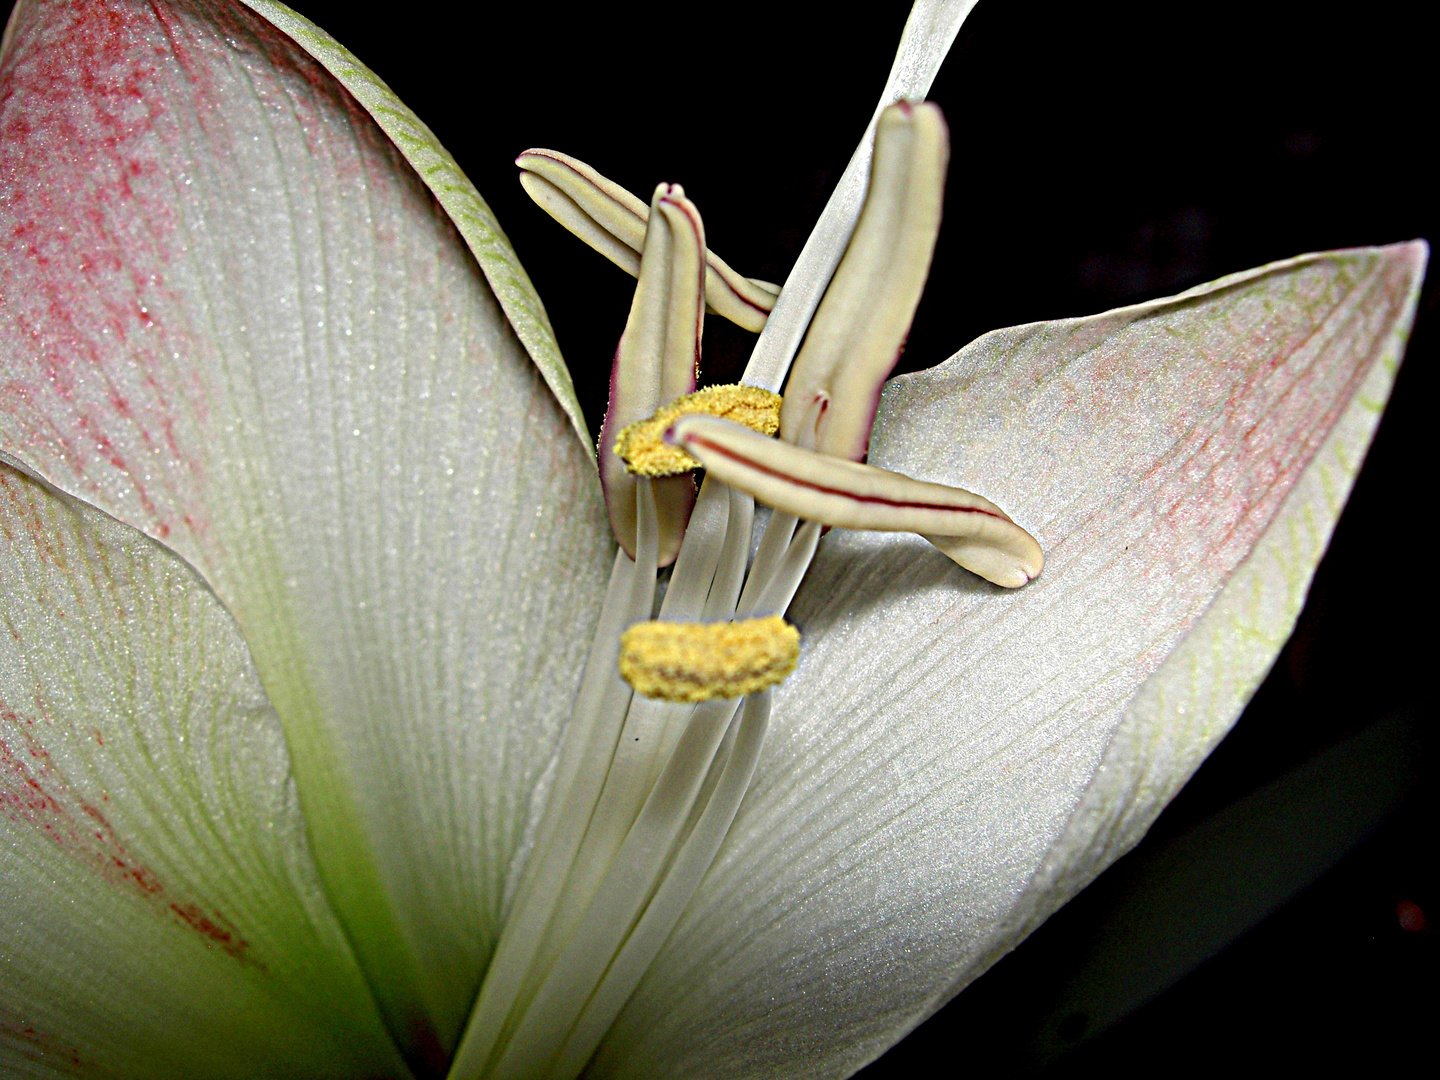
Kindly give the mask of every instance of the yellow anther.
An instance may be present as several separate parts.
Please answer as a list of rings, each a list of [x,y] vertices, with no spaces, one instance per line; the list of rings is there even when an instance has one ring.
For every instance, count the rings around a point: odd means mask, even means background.
[[[621,676],[641,695],[677,702],[698,702],[710,699],[744,696],[778,683],[794,671],[798,660],[799,632],[776,615],[764,618],[709,624],[650,621],[634,624],[622,634],[619,664]]]
[[[617,434],[615,450],[632,473],[653,477],[677,475],[699,467],[698,462],[683,450],[667,445],[662,438],[669,427],[682,416],[700,413],[716,416],[743,425],[768,436],[778,431],[781,397],[769,390],[751,386],[734,384],[711,386],[680,398],[661,409],[649,418],[628,425]]]

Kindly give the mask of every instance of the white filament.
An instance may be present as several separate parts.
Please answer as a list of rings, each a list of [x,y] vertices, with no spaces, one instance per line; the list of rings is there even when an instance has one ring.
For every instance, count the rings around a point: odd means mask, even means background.
[[[629,623],[650,617],[655,601],[658,531],[651,482],[643,480],[637,488],[637,562],[619,552],[535,846],[450,1073],[451,1079],[577,1077],[680,916],[722,843],[753,774],[770,712],[769,692],[747,698],[681,705],[634,696],[615,674],[619,632]],[[735,619],[742,591],[764,605],[783,611],[813,553],[820,529],[774,514],[755,567],[746,575],[754,518],[754,500],[717,482],[707,482],[698,499],[660,613],[673,619]]]

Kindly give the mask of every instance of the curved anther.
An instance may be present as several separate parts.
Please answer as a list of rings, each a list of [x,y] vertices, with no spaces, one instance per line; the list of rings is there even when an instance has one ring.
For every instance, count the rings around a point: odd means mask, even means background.
[[[781,438],[832,455],[858,461],[865,457],[882,384],[897,361],[924,288],[939,227],[948,157],[948,134],[941,112],[934,104],[901,102],[886,109],[878,120],[870,185],[858,224],[797,355],[785,391]]]
[[[536,148],[525,151],[515,161],[522,171],[520,181],[533,200],[559,223],[631,275],[638,277],[649,209],[643,201],[581,161],[556,151]],[[754,333],[762,329],[780,288],[770,283],[743,277],[707,248],[705,255],[707,269],[705,295],[710,310]]]
[[[652,414],[661,404],[693,391],[697,375],[703,322],[703,226],[698,212],[679,186],[662,184],[655,191],[633,305],[613,363],[608,409],[599,441],[599,469],[612,527],[620,545],[633,557],[635,530],[635,479],[613,452],[617,432],[625,426]],[[694,499],[694,484],[688,476],[657,480],[654,487],[660,536],[659,557],[662,567],[674,561]]]
[[[960,565],[997,584],[1011,588],[1023,585],[1038,575],[1043,566],[1043,554],[1037,541],[991,502],[969,491],[914,479],[895,472],[806,450],[714,417],[693,414],[676,420],[665,437],[699,461],[710,476],[750,494],[759,502],[807,520],[842,528],[915,532],[927,538]]]

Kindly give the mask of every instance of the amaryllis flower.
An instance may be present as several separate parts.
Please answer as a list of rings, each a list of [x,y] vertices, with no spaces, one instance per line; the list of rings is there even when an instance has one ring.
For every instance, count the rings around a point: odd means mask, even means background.
[[[1232,721],[1287,635],[1399,361],[1425,253],[1421,244],[1304,256],[1134,308],[987,334],[939,368],[890,383],[867,445],[870,464],[990,498],[1045,548],[1046,572],[1014,592],[981,582],[918,536],[837,529],[824,539],[788,616],[804,633],[797,673],[737,705],[633,705],[612,664],[623,625],[654,614],[643,567],[615,549],[583,418],[539,301],[487,207],[422,124],[335,42],[276,3],[32,0],[16,8],[0,62],[0,578],[6,634],[0,636],[0,906],[0,1061],[14,1075],[227,1076],[842,1075],[871,1059],[1037,924],[1134,841]],[[777,383],[847,242],[867,175],[866,148],[766,323],[756,378]],[[920,98],[966,6],[920,5],[887,96]],[[629,595],[605,598],[610,567]],[[636,552],[660,562],[654,534]]]

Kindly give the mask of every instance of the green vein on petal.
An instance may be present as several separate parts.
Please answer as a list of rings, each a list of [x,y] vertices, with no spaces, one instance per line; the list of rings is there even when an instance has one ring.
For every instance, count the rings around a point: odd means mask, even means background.
[[[159,544],[100,512],[0,462],[0,785],[0,838],[7,884],[0,912],[0,1074],[50,1076],[58,1062],[83,1073],[148,1080],[189,1077],[405,1075],[342,931],[323,894],[296,798],[283,733],[234,622],[193,570]]]
[[[410,1058],[438,1064],[467,1012],[503,918],[507,879],[572,689],[610,554],[591,457],[513,330],[453,223],[394,144],[307,52],[253,11],[197,1],[86,6],[80,19],[62,0],[37,0],[20,8],[4,61],[0,116],[15,134],[0,145],[10,185],[1,207],[1,448],[42,478],[161,542],[194,566],[236,619],[284,727],[320,876],[393,1034]],[[86,78],[103,88],[123,78],[142,86],[147,113],[107,141],[114,97],[86,92]],[[61,63],[80,75],[49,82],[46,66]],[[512,440],[528,447],[524,459],[502,451]]]

